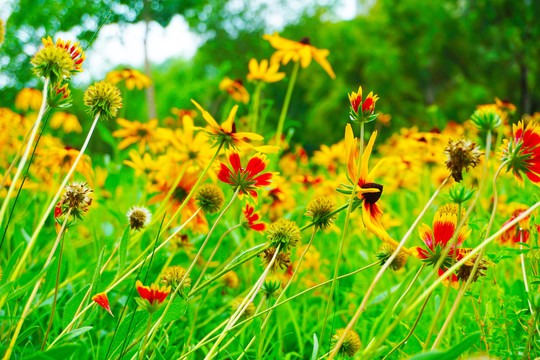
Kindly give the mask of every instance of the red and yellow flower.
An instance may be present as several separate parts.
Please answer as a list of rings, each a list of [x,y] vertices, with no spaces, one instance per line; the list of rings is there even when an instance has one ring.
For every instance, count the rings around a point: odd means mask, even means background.
[[[355,122],[367,122],[375,120],[378,114],[374,114],[375,105],[379,97],[370,92],[364,100],[362,97],[362,88],[363,87],[359,86],[358,92],[353,92],[350,94],[348,94],[349,99],[351,108],[350,115],[351,120]]]
[[[239,154],[236,152],[228,152],[228,159],[232,169],[232,170],[226,165],[221,163],[218,175],[218,179],[225,183],[230,184],[233,188],[233,190],[238,192],[240,198],[244,195],[249,195],[256,201],[258,196],[257,191],[259,188],[270,185],[273,173],[263,173],[269,162],[264,154],[257,154],[251,158],[245,168],[242,167]]]
[[[112,313],[107,295],[105,292],[101,292],[103,293],[96,294],[96,295],[92,297],[92,300],[98,304],[100,306],[110,313],[110,315],[114,317],[113,313]]]
[[[509,140],[505,139],[500,149],[501,159],[507,163],[507,171],[512,170],[518,182],[523,186],[523,181],[522,174],[528,177],[535,185],[540,186],[540,127],[537,122],[531,122],[524,129],[524,124],[522,120],[518,124],[513,126],[513,138]]]
[[[512,226],[501,235],[499,239],[502,244],[507,244],[514,245],[519,242],[524,243],[528,242],[530,231],[530,215],[525,217],[517,223]],[[510,217],[503,225],[503,227],[515,219],[529,208],[524,205],[518,205],[512,213]]]
[[[149,312],[151,313],[155,312],[167,297],[171,290],[171,286],[164,287],[154,284],[150,286],[144,286],[140,280],[137,280],[136,284],[136,288],[141,298],[137,298],[138,304]]]
[[[85,53],[79,45],[79,42],[71,44],[71,41],[64,41],[58,38],[55,44],[52,39],[49,35],[47,39],[43,38],[42,41],[45,47],[55,46],[55,47],[64,49],[70,56],[73,61],[73,68],[72,72],[74,73],[78,72],[82,72],[82,63],[85,61],[86,57]]]
[[[325,70],[332,79],[335,79],[335,74],[330,64],[326,58],[329,54],[328,49],[319,49],[311,45],[308,37],[304,38],[298,42],[280,37],[276,31],[273,35],[265,34],[262,39],[269,41],[270,45],[277,50],[271,57],[271,63],[280,62],[285,65],[290,61],[299,62],[302,68],[307,68],[313,59]]]
[[[245,221],[243,221],[243,226],[247,228],[249,228],[256,231],[264,231],[266,228],[266,223],[262,222],[258,222],[260,218],[259,213],[255,212],[254,207],[247,203],[245,209],[243,209],[243,217]]]
[[[226,91],[235,101],[240,102],[246,104],[249,102],[250,96],[240,79],[233,80],[228,77],[224,77],[219,86],[220,90]]]

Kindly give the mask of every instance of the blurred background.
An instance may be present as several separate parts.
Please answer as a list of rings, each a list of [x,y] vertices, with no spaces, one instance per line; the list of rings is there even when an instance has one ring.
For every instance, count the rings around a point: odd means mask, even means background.
[[[84,73],[74,78],[72,89],[74,100],[69,111],[76,115],[86,129],[90,120],[82,104],[82,93],[91,82],[103,79],[113,69],[134,68],[148,75],[155,86],[142,91],[121,88],[126,105],[120,116],[132,120],[147,121],[155,114],[160,121],[171,115],[171,108],[193,109],[190,99],[195,99],[217,115],[227,103],[227,94],[219,89],[219,83],[225,76],[243,81],[249,93],[254,86],[246,81],[249,59],[268,59],[274,50],[261,36],[277,31],[284,37],[298,41],[307,36],[313,46],[331,51],[328,59],[337,75],[334,81],[315,63],[299,72],[286,124],[294,130],[293,140],[301,143],[309,150],[341,139],[349,110],[347,94],[362,85],[365,91],[373,90],[380,97],[376,111],[392,115],[386,137],[394,130],[415,125],[424,130],[443,128],[448,121],[462,122],[468,119],[478,104],[493,103],[495,97],[517,105],[516,118],[540,111],[539,71],[540,63],[540,27],[537,17],[540,12],[540,0],[460,0],[432,1],[412,0],[328,1],[214,0],[85,0],[0,0],[0,17],[5,23],[5,42],[0,48],[0,106],[13,108],[16,95],[24,87],[40,88],[41,84],[31,71],[30,60],[46,36],[80,41],[83,47],[88,47]],[[268,129],[275,128],[293,64],[280,68],[288,74],[286,80],[264,87],[264,95]],[[155,99],[155,106],[147,107],[146,93]],[[241,104],[240,114],[247,114],[249,105]],[[70,134],[67,138],[78,144],[78,135]],[[116,129],[117,125],[111,121],[106,127]]]

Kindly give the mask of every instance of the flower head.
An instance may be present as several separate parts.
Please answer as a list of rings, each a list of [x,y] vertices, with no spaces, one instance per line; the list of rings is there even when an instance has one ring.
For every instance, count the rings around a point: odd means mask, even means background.
[[[82,128],[78,120],[77,116],[66,112],[55,112],[50,121],[51,129],[57,129],[61,128],[66,134],[74,132],[78,133],[82,133]]]
[[[197,203],[204,212],[208,214],[212,214],[218,212],[224,204],[225,197],[220,187],[215,184],[209,183],[201,186],[196,196]]]
[[[53,86],[49,87],[47,101],[48,106],[52,108],[59,108],[70,107],[72,99],[71,98],[71,92],[68,86],[68,82],[60,81]]]
[[[500,149],[501,159],[507,163],[507,171],[512,171],[520,184],[523,185],[523,174],[529,178],[535,185],[540,186],[540,127],[537,122],[530,122],[525,129],[524,124],[521,120],[518,124],[513,126],[513,138],[509,140],[505,139]]]
[[[120,92],[116,86],[106,81],[99,82],[96,82],[87,89],[84,94],[84,102],[88,109],[87,111],[94,117],[100,114],[100,117],[106,120],[116,117],[118,111],[122,106],[122,100]]]
[[[353,92],[348,95],[350,103],[350,117],[351,121],[356,122],[370,122],[376,119],[377,115],[378,114],[374,114],[374,110],[376,102],[380,98],[371,91],[364,100],[362,97],[362,88],[363,87],[359,86],[358,92]]]
[[[353,357],[359,350],[361,346],[361,341],[359,335],[353,329],[347,332],[339,350],[340,355],[345,355],[349,357]],[[334,349],[340,338],[342,338],[345,333],[346,329],[338,329],[332,337],[331,342],[331,348]]]
[[[125,81],[126,88],[129,90],[133,90],[135,87],[139,90],[142,90],[143,88],[147,88],[153,83],[149,77],[135,69],[124,68],[120,70],[114,70],[110,72],[106,75],[106,80],[113,84],[117,84],[122,81]]]
[[[456,141],[449,140],[449,144],[445,149],[445,154],[447,155],[446,166],[451,171],[451,175],[457,183],[463,179],[462,170],[468,171],[470,167],[474,168],[480,161],[480,157],[482,154],[474,142],[464,139]]]
[[[385,264],[389,259],[396,249],[398,247],[384,242],[378,250],[377,257],[380,261],[381,266]],[[394,259],[390,265],[390,268],[395,271],[396,271],[404,267],[409,257],[401,250]]]
[[[293,221],[281,218],[276,221],[272,223],[269,227],[267,231],[267,237],[269,240],[271,246],[276,248],[281,245],[280,249],[284,250],[288,250],[297,246],[301,239],[300,229],[297,224]]]
[[[271,297],[272,295],[276,294],[281,290],[282,282],[279,278],[275,277],[267,277],[264,282],[261,288],[262,293],[266,295],[267,298]]]
[[[239,196],[248,195],[257,201],[257,190],[262,187],[270,185],[273,173],[262,173],[266,168],[269,162],[263,154],[257,154],[251,158],[245,168],[242,167],[239,154],[236,152],[230,152],[228,155],[228,159],[231,166],[232,170],[226,165],[221,163],[219,172],[218,173],[218,179],[225,183],[232,185],[234,191],[238,190]]]
[[[222,280],[223,284],[228,288],[232,289],[237,288],[239,284],[239,280],[238,276],[236,272],[231,270],[232,271],[230,271],[223,275]]]
[[[277,50],[271,57],[271,63],[280,62],[285,65],[290,61],[299,62],[302,68],[307,68],[313,59],[325,70],[332,79],[335,79],[335,74],[330,64],[326,58],[329,54],[328,49],[319,49],[311,45],[308,37],[304,38],[298,42],[281,37],[276,31],[273,35],[265,34],[262,39],[269,41],[270,45]]]
[[[249,73],[246,78],[251,81],[260,81],[270,83],[276,82],[282,80],[285,76],[285,72],[278,72],[279,68],[279,63],[272,63],[269,67],[268,60],[264,59],[259,64],[256,59],[252,58],[249,62]]]
[[[43,98],[41,91],[31,88],[23,88],[17,95],[15,99],[15,107],[20,110],[25,112],[31,110],[35,111],[39,111]]]
[[[470,119],[472,123],[477,129],[485,131],[491,131],[500,126],[502,122],[501,118],[500,113],[497,106],[482,106],[474,112]]]
[[[129,209],[126,215],[129,223],[132,230],[140,230],[148,225],[152,219],[152,215],[150,211],[145,207],[134,206]]]
[[[5,31],[4,24],[3,20],[0,19],[0,46],[4,41]],[[1,279],[1,275],[0,277]]]
[[[157,311],[159,307],[167,297],[171,290],[171,286],[164,287],[154,284],[150,286],[144,286],[140,280],[137,280],[136,284],[136,288],[141,298],[137,298],[138,304],[145,309],[150,313]]]
[[[77,182],[66,186],[64,193],[60,201],[56,206],[60,210],[55,210],[55,217],[66,215],[70,210],[70,214],[75,218],[82,219],[82,215],[86,213],[93,200],[92,194],[93,190],[86,186],[88,184],[81,182]],[[57,212],[58,216],[56,216]]]
[[[113,313],[112,313],[107,295],[105,292],[104,292],[97,294],[91,298],[95,302],[107,311],[110,315],[114,317]]]
[[[334,221],[337,215],[332,214],[335,209],[336,205],[335,201],[328,197],[319,197],[309,202],[306,208],[306,215],[312,218],[312,221],[315,226],[320,229],[326,229],[330,227]]]
[[[243,318],[248,318],[254,315],[256,308],[255,310],[255,305],[251,301],[246,305],[244,302],[246,299],[242,297],[238,297],[233,300],[231,304],[231,309],[234,313],[235,312],[241,308],[242,308],[246,307],[242,315]]]
[[[471,275],[474,265],[478,258],[478,254],[475,254],[457,269],[456,275],[457,279],[463,281],[467,281]],[[472,276],[472,282],[476,282],[479,277],[483,277],[486,275],[485,273],[490,263],[486,260],[482,258],[479,263],[477,268]],[[459,249],[457,260],[463,259],[472,249]]]
[[[222,81],[220,82],[219,86],[220,90],[226,91],[235,101],[240,102],[246,104],[249,102],[250,96],[240,79],[233,80],[228,77],[224,77]]]
[[[115,121],[123,128],[116,130],[111,134],[115,137],[123,138],[121,142],[118,144],[118,148],[122,150],[136,143],[140,153],[143,153],[147,146],[153,154],[157,153],[161,151],[165,148],[166,142],[162,139],[158,130],[158,119],[152,119],[147,122],[131,121],[123,118],[119,118]]]
[[[459,183],[453,186],[449,191],[449,197],[453,203],[457,204],[459,205],[464,203],[471,199],[473,194],[474,194],[474,190],[472,189],[467,189],[463,184]]]
[[[286,270],[291,264],[290,253],[281,251],[276,255],[276,247],[270,247],[257,256],[261,257],[263,267],[268,267],[275,255],[275,259],[271,266],[270,271],[275,272],[279,270]]]
[[[258,222],[260,218],[259,213],[255,212],[254,207],[249,204],[246,204],[246,206],[243,210],[243,219],[244,219],[243,223],[242,223],[244,227],[257,231],[264,231],[266,228],[266,223],[262,222]]]
[[[70,76],[82,71],[82,64],[86,57],[78,42],[72,45],[70,41],[64,41],[58,38],[55,44],[49,36],[47,39],[43,38],[42,41],[45,47],[39,50],[34,56],[31,61],[34,73],[40,77],[49,78],[53,85],[64,78],[69,78]]]
[[[236,132],[235,117],[238,109],[238,105],[235,105],[231,110],[226,120],[220,126],[215,119],[196,102],[192,100],[193,103],[202,114],[203,117],[209,126],[208,135],[215,140],[215,145],[223,144],[226,149],[231,148],[236,148],[241,145],[252,147],[246,140],[251,140],[258,141],[263,140],[263,137],[257,134],[248,132]],[[255,150],[265,153],[276,152],[279,148],[275,146],[257,146]]]
[[[176,289],[180,284],[183,279],[183,285],[185,289],[189,288],[191,285],[191,279],[186,276],[187,270],[181,266],[170,266],[166,268],[161,277],[161,283],[172,288],[172,289]]]
[[[499,239],[502,244],[507,244],[514,245],[519,242],[524,243],[528,242],[530,233],[530,215],[525,217],[517,223],[512,226],[500,235]],[[529,208],[524,205],[514,205],[513,206],[515,210],[512,213],[510,217],[503,225],[503,227],[515,219]]]

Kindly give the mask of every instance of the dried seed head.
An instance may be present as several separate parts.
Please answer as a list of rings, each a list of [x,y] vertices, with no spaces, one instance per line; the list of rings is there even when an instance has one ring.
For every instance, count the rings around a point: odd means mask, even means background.
[[[88,88],[84,94],[84,103],[88,107],[87,111],[95,118],[99,112],[101,119],[107,120],[116,116],[118,111],[122,106],[122,98],[120,92],[116,86],[107,81],[102,81],[95,83]]]
[[[386,243],[382,244],[377,253],[377,258],[381,261],[380,266],[384,265],[388,260],[396,249],[396,247],[389,244]],[[406,263],[408,258],[406,254],[402,251],[400,251],[389,266],[392,270],[396,271],[404,267]]]
[[[290,253],[282,251],[277,254],[274,262],[273,262],[270,270],[273,272],[280,270],[284,270],[288,268],[291,264]],[[257,256],[261,256],[263,267],[268,267],[274,257],[276,252],[276,248],[270,247]]]
[[[313,222],[317,228],[322,229],[326,229],[331,226],[335,219],[337,215],[331,213],[335,210],[336,203],[331,198],[327,197],[320,197],[309,202],[306,208],[306,216],[311,217]]]
[[[445,154],[447,155],[446,166],[451,171],[451,175],[456,182],[460,182],[463,178],[462,174],[463,170],[468,171],[470,167],[475,167],[480,161],[480,157],[482,154],[474,142],[464,139],[454,142],[450,140],[449,142],[449,146],[445,148]]]
[[[171,287],[174,291],[178,286],[183,279],[186,274],[186,269],[181,266],[170,266],[166,268],[161,277],[161,283]],[[190,288],[191,284],[191,279],[187,276],[183,282],[184,289]]]
[[[60,206],[61,212],[58,216],[67,214],[70,209],[71,211],[71,215],[77,218],[82,218],[82,215],[88,211],[88,207],[92,204],[93,199],[91,195],[93,192],[93,190],[87,187],[85,182],[71,183],[73,184],[65,186],[65,191],[59,204]]]
[[[247,306],[242,314],[243,319],[244,318],[248,318],[252,316],[255,312],[255,305],[251,301]],[[231,304],[231,309],[234,313],[235,312],[240,308],[245,299],[246,298],[240,297],[236,297]],[[244,304],[245,305],[241,307],[243,307],[246,305]]]
[[[131,229],[135,230],[139,230],[145,227],[150,223],[152,216],[151,212],[147,208],[143,207],[134,206],[127,212],[126,216],[129,222]]]
[[[269,226],[267,233],[267,237],[270,241],[270,246],[277,248],[281,245],[282,250],[286,251],[298,245],[298,244],[301,239],[300,230],[296,223],[290,220],[280,218]]]
[[[361,347],[361,343],[359,335],[353,330],[350,330],[346,335],[342,344],[338,351],[342,355],[346,355],[349,357],[353,357],[360,348]],[[331,342],[331,348],[334,349],[336,345],[339,340],[345,333],[345,329],[338,329],[332,337]]]
[[[201,186],[201,187],[197,194],[196,198],[198,206],[207,214],[212,214],[218,212],[224,204],[225,198],[223,192],[219,186],[215,184],[209,183]]]
[[[467,281],[472,272],[474,265],[478,257],[477,253],[467,261],[462,265],[458,268],[456,275],[458,280]],[[485,259],[481,259],[478,266],[476,270],[472,276],[472,282],[477,282],[478,278],[486,275],[485,272],[489,266],[489,262]],[[460,256],[466,256],[471,249],[460,249]]]

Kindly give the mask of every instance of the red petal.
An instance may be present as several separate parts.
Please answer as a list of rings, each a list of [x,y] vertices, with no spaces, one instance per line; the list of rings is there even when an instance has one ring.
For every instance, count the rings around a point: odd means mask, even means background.
[[[234,152],[229,154],[229,161],[234,170],[235,173],[239,172],[241,169],[241,163],[240,158],[238,153]]]

